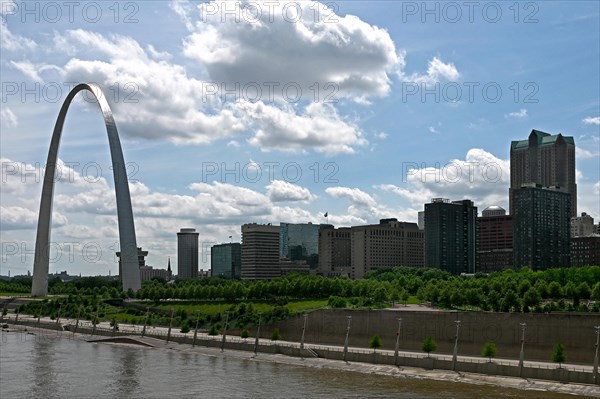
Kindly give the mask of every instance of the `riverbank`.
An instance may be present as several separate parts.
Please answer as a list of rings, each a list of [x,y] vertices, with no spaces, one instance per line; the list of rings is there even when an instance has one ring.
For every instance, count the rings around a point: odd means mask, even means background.
[[[276,343],[259,342],[257,356],[252,351],[253,339],[241,343],[247,350],[238,350],[231,347],[236,343],[234,337],[228,337],[231,341],[227,341],[223,352],[220,348],[222,335],[206,341],[204,336],[197,339],[195,347],[189,343],[167,342],[161,339],[149,337],[130,336],[134,340],[138,341],[149,350],[168,350],[215,357],[229,357],[254,361],[268,362],[322,369],[386,376],[391,378],[429,380],[480,385],[486,385],[512,389],[540,391],[564,395],[578,395],[588,397],[600,398],[600,387],[586,384],[563,383],[541,380],[479,374],[436,369],[432,370],[417,367],[397,366],[385,364],[372,364],[364,362],[346,362],[339,360],[308,356],[294,356],[294,352],[286,342]],[[15,333],[32,334],[36,336],[30,339],[75,339],[88,342],[92,337],[88,334],[84,334],[30,326],[25,333],[24,326],[10,326]],[[131,341],[130,342],[113,343],[109,345],[131,345]],[[81,331],[86,331],[84,326]]]

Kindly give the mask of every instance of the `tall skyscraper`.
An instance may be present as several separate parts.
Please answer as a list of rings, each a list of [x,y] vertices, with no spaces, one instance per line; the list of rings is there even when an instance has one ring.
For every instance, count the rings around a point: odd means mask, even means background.
[[[527,266],[535,270],[541,270],[556,267],[570,267],[570,213],[571,209],[570,194],[553,188],[545,188],[532,183],[513,191],[514,197],[513,234],[513,246],[516,268]]]
[[[527,140],[512,141],[510,152],[510,177],[509,200],[510,214],[514,215],[514,190],[520,189],[523,184],[534,183],[546,187],[556,187],[571,194],[571,201],[570,216],[577,217],[577,187],[575,177],[575,145],[573,137],[560,134],[552,135],[536,130],[532,130]]]
[[[423,261],[424,231],[419,229],[417,223],[399,222],[393,218],[380,220],[380,224],[357,226],[351,227],[351,277],[357,279],[363,278],[368,271],[380,268],[388,268],[398,266],[423,267]]]
[[[447,199],[439,198],[434,198],[431,203],[425,204],[425,266],[438,268],[454,274],[469,273],[475,273],[476,251],[475,235],[476,231],[477,207],[469,200],[455,201],[451,202]]]
[[[178,257],[177,261],[178,265],[178,278],[198,278],[198,259],[199,253],[198,240],[199,234],[194,228],[183,228],[177,233],[178,241]]]
[[[221,276],[221,277],[237,279],[241,278],[241,243],[224,243],[226,244],[214,245],[211,249],[211,276]]]
[[[279,263],[279,249],[280,227],[269,224],[263,225],[253,223],[251,224],[245,224],[241,226],[242,234],[241,278],[250,280],[275,278],[281,275]]]
[[[506,211],[502,208],[498,206],[491,206],[482,211],[482,216],[477,218],[477,231],[476,238],[477,244],[476,267],[476,271],[486,273],[497,271],[513,267],[513,238],[512,215],[506,215]]]

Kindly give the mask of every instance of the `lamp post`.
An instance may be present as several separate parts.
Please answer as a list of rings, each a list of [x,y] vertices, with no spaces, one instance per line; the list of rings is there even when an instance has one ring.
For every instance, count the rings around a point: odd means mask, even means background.
[[[343,360],[346,361],[348,351],[349,335],[351,322],[352,316],[347,316],[348,323],[347,326],[347,330],[345,339],[343,356]]]
[[[168,332],[166,342],[168,343],[170,341],[172,325],[174,310],[175,309],[171,309],[170,316],[170,320]]]
[[[302,331],[300,346],[300,349],[303,350],[304,348],[305,333],[307,320],[308,314],[304,314],[304,319]]]
[[[57,315],[56,324],[58,325],[60,320],[60,316],[62,308],[62,303],[59,307],[59,309]],[[18,306],[17,308],[17,319],[18,317]]]
[[[197,337],[198,327],[199,322],[200,312],[197,313],[197,318],[195,328],[193,340],[193,348],[195,345]]]
[[[257,355],[257,351],[259,343],[260,330],[261,322],[261,313],[259,313],[259,318],[256,336],[255,338],[254,351],[255,356]]]
[[[524,364],[524,347],[525,339],[526,323],[520,323],[521,328],[522,330],[521,347],[519,365],[519,372],[520,376],[522,375],[522,371]]]
[[[593,375],[594,373],[594,382],[597,383],[599,382],[598,375],[599,358],[598,357],[598,350],[600,342],[600,325],[594,327],[596,335],[595,353],[594,362]]]
[[[143,328],[141,335],[141,337],[144,337],[145,335],[146,329],[149,313],[149,307],[147,307],[146,312]]]
[[[226,315],[226,317],[223,329],[222,337],[221,350],[223,353],[226,340],[226,333],[228,321],[228,316],[229,312],[227,310]]]
[[[76,322],[73,333],[73,337],[74,336],[78,329],[80,316],[81,312],[81,307],[78,307],[78,312]]]
[[[454,347],[453,356],[453,370],[456,370],[457,356],[458,340],[459,336],[460,320],[453,321],[456,325],[455,343]]]
[[[398,318],[398,327],[396,341],[395,345],[394,362],[395,365],[398,366],[399,348],[399,344],[401,328],[402,318]]]
[[[97,324],[99,321],[98,314],[98,310],[97,310],[93,319],[93,323],[92,336],[95,334],[97,326]]]

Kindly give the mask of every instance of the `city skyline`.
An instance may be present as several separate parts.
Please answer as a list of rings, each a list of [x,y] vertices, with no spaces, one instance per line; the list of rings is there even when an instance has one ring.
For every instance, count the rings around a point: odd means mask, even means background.
[[[18,253],[10,256],[4,245],[0,274],[26,274],[32,267],[41,173],[49,141],[49,129],[69,88],[64,82],[97,82],[105,89],[120,132],[128,168],[138,244],[149,250],[148,263],[163,269],[169,256],[177,263],[175,231],[190,225],[200,233],[200,269],[210,268],[210,257],[202,257],[204,245],[239,241],[243,223],[331,223],[337,227],[375,223],[385,217],[416,223],[417,213],[433,198],[471,199],[480,210],[496,204],[508,210],[510,141],[525,139],[532,129],[574,137],[577,154],[578,213],[585,212],[600,221],[599,183],[600,121],[598,94],[598,3],[539,3],[534,23],[524,23],[531,10],[521,10],[517,24],[507,4],[500,21],[491,24],[478,12],[473,23],[465,19],[450,23],[444,13],[437,23],[429,16],[409,13],[400,2],[375,5],[365,2],[339,3],[334,17],[319,26],[308,13],[304,24],[317,47],[311,52],[299,32],[279,14],[263,24],[285,36],[304,61],[283,48],[275,35],[260,36],[270,44],[271,67],[259,70],[264,60],[251,57],[260,49],[239,34],[247,24],[228,22],[199,11],[197,3],[185,2],[139,3],[137,11],[122,9],[117,23],[107,6],[97,24],[88,23],[78,9],[71,22],[65,9],[59,21],[45,21],[41,2],[39,22],[17,9],[3,8],[2,33],[2,201],[1,242],[18,244]],[[106,141],[95,107],[77,99],[65,127],[66,138],[58,157],[68,164],[57,183],[52,241],[62,246],[63,258],[50,264],[50,272],[66,270],[75,275],[117,274],[116,249],[116,208]],[[265,82],[268,78],[281,83],[297,82],[313,99],[303,98],[297,105],[283,100],[251,102],[217,98],[203,101],[202,91],[213,87],[203,83]],[[479,89],[474,100],[446,101],[457,84],[465,91],[467,82],[499,84],[504,93],[497,103],[483,98]],[[98,262],[86,262],[81,251],[88,243],[97,243],[103,252]],[[238,56],[219,53],[211,32],[220,40],[243,50]],[[364,45],[365,53],[356,46],[340,47],[326,41],[337,34]],[[352,66],[338,63],[318,46],[331,45],[337,58],[354,60]],[[338,103],[325,102],[326,84],[334,82]],[[407,89],[433,89],[423,102],[420,92],[409,96]],[[310,87],[316,80],[321,88],[319,102]],[[164,93],[153,80],[164,82],[173,93]],[[157,19],[169,34],[155,34]],[[516,37],[527,36],[529,41],[516,46]],[[526,95],[534,96],[538,102],[523,102]],[[230,68],[222,67],[226,56],[231,58]],[[252,165],[259,165],[262,172],[259,179]],[[72,262],[66,248],[76,251]],[[298,67],[285,69],[287,60]],[[322,8],[322,17],[334,16]],[[490,173],[501,170],[500,180]],[[138,22],[125,23],[129,15]],[[518,87],[520,101],[513,101]],[[471,29],[482,33],[472,38]],[[61,91],[52,102],[57,86]]]

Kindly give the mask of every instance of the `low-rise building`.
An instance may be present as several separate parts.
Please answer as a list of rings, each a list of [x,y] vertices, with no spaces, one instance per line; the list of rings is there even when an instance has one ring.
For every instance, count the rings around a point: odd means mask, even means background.
[[[593,265],[600,266],[600,235],[596,234],[592,234],[584,237],[573,237],[571,240],[571,266],[584,266]]]

